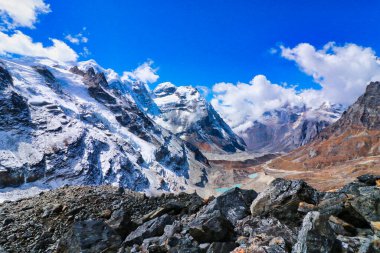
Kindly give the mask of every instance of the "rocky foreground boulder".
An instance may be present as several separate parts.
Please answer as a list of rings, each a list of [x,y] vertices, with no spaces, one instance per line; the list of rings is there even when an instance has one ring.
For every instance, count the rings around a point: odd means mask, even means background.
[[[113,252],[117,253],[142,252],[189,252],[222,253],[226,252],[241,253],[282,253],[286,252],[299,253],[328,252],[348,253],[355,252],[367,253],[380,252],[380,176],[365,175],[335,192],[319,192],[302,181],[292,181],[277,179],[263,192],[258,194],[252,190],[233,189],[217,197],[205,200],[194,194],[166,194],[154,197],[148,197],[143,194],[107,186],[89,187],[65,187],[52,191],[42,193],[36,197],[0,204],[0,252],[51,252],[62,253],[81,252],[86,253]]]

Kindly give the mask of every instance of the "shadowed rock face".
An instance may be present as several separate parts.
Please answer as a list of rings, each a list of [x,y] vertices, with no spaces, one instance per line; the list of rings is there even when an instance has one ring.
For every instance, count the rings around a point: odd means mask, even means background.
[[[47,68],[48,67],[42,66],[34,66],[34,69],[42,76],[43,76],[47,84],[54,84],[52,83],[56,82],[56,78],[54,76]]]
[[[11,76],[7,70],[1,66],[0,67],[0,89],[4,89],[13,85],[13,80]]]
[[[233,189],[216,198],[204,200],[195,194],[168,194],[155,197],[146,197],[145,195],[108,186],[88,187],[66,187],[45,193],[33,198],[0,204],[0,251],[11,252],[83,252],[90,253],[107,252],[111,253],[144,252],[232,252],[236,253],[267,252],[283,253],[352,252],[379,252],[380,189],[376,185],[377,176],[367,175],[335,192],[319,192],[301,181],[290,181],[279,179],[270,184],[267,190],[259,194],[251,190]]]
[[[352,105],[344,112],[340,119],[333,124],[327,127],[311,142],[307,145],[293,151],[286,155],[273,160],[267,165],[271,168],[298,172],[288,177],[295,179],[298,178],[303,178],[319,189],[335,189],[341,186],[359,176],[366,173],[379,173],[380,161],[380,82],[373,82],[368,85],[365,93]]]

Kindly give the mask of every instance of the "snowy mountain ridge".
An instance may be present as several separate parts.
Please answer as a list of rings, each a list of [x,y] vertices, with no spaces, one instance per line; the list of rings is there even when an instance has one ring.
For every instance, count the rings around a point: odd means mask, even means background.
[[[170,83],[166,82],[158,85],[153,91],[153,99],[155,103],[160,109],[160,115],[153,117],[157,123],[174,133],[182,139],[191,143],[203,151],[214,153],[228,153],[245,151],[246,146],[243,140],[235,134],[214,109],[211,105],[200,93],[197,89],[191,86],[181,86],[177,87]]]
[[[75,66],[63,66],[49,60],[1,59],[0,76],[0,123],[0,188],[36,184],[54,188],[64,184],[77,185],[88,184],[92,185],[111,184],[149,193],[168,191],[192,191],[199,187],[203,187],[207,181],[206,170],[209,166],[206,158],[193,146],[181,140],[149,118],[145,112],[141,111],[134,98],[133,87],[125,84],[110,71],[104,71],[92,62]]]
[[[305,106],[290,106],[286,105],[278,109],[272,111],[268,111],[263,114],[262,118],[252,123],[252,126],[242,131],[235,130],[238,135],[242,137],[247,145],[248,150],[253,150],[257,152],[271,153],[272,152],[287,152],[304,145],[312,140],[326,127],[337,121],[346,108],[340,104],[333,104],[326,102],[317,108],[309,108]]]

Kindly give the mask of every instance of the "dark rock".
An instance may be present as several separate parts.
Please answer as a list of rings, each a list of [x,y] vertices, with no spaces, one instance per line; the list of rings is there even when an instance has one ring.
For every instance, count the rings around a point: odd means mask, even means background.
[[[296,243],[293,248],[292,253],[307,253],[332,252],[337,246],[335,241],[336,237],[333,230],[329,224],[327,220],[328,217],[321,216],[320,212],[309,212],[305,217],[302,224],[301,229],[298,234],[298,239]]]
[[[296,241],[297,238],[295,233],[287,226],[275,218],[270,217],[268,218],[264,218],[248,216],[242,220],[238,221],[235,227],[235,231],[240,237],[239,244],[249,244],[248,241],[260,242],[259,245],[268,246],[271,240],[273,240],[276,238],[283,238],[285,245],[285,249],[289,250]]]
[[[160,207],[153,211],[149,213],[142,217],[140,221],[137,222],[140,224],[141,224],[147,221],[158,217],[163,215],[164,214],[168,213],[173,214],[177,214],[181,212],[183,210],[184,206],[179,203],[176,203],[173,202],[165,204],[163,207]]]
[[[208,214],[212,213],[218,209],[224,217],[229,220],[232,224],[236,224],[237,221],[249,215],[249,209],[252,202],[257,196],[256,192],[252,190],[243,190],[239,188],[234,188],[224,193],[213,200],[199,212],[203,214]]]
[[[233,227],[231,223],[223,216],[219,210],[217,210],[212,213],[202,213],[195,218],[194,220],[189,223],[189,233],[193,238],[199,242],[219,242],[228,241],[232,239],[233,233]]]
[[[368,222],[375,221],[380,221],[380,188],[372,186],[370,187],[361,187],[360,190],[360,196],[358,196],[349,201],[352,207],[365,218]]]
[[[156,218],[152,220],[146,222],[140,226],[135,230],[128,235],[123,244],[126,245],[140,244],[142,243],[144,239],[152,237],[161,236],[164,232],[164,230],[165,226],[173,223],[173,219],[170,215],[166,214],[164,215]]]
[[[356,236],[358,233],[357,229],[352,225],[334,216],[330,216],[329,219],[329,223],[332,229],[334,230],[335,234],[338,234],[348,236]]]
[[[337,239],[341,244],[342,246],[340,252],[345,253],[352,253],[356,252],[365,253],[371,253],[380,252],[375,250],[371,244],[371,239],[363,237],[350,237],[339,235],[338,234]]]
[[[12,218],[6,218],[5,220],[4,218],[3,225],[4,226],[6,226],[14,222],[14,219]]]
[[[1,66],[0,67],[0,91],[10,86],[13,86],[13,80],[10,74],[6,69]]]
[[[302,213],[298,212],[298,209],[300,202],[304,202],[315,205],[318,203],[320,195],[317,191],[309,186],[303,181],[290,181],[283,179],[275,179],[266,190],[258,195],[251,205],[251,214],[254,216],[263,216],[270,215],[278,219],[288,225],[295,227],[299,226],[302,221],[303,215]]]
[[[237,247],[236,243],[232,242],[215,242],[211,244],[207,251],[207,253],[228,253],[235,249]]]
[[[341,191],[350,196],[345,203],[342,211],[338,215],[339,218],[359,228],[369,228],[372,221],[380,221],[380,188],[373,186],[368,186],[360,182],[355,182],[346,186]]]
[[[376,181],[379,181],[380,179],[380,175],[374,175],[366,174],[358,177],[359,182],[365,183],[367,185],[372,186],[376,186]]]
[[[52,73],[44,66],[33,66],[34,70],[40,74],[45,79],[46,83],[51,84],[55,83],[56,81],[56,79]]]
[[[52,238],[52,236],[53,234],[49,232],[44,232],[38,239],[33,249],[36,252],[42,252],[46,251],[49,246],[50,245],[54,243],[54,241]]]
[[[87,220],[85,221],[77,222],[73,224],[71,231],[67,234],[59,244],[58,248],[58,252],[65,253],[74,253],[78,252],[87,253],[91,253],[108,252],[106,253],[116,252],[120,247],[122,241],[119,235],[105,223],[99,220]]]
[[[83,76],[85,75],[85,72],[79,69],[78,66],[73,66],[75,67],[70,68],[70,72],[71,72],[78,75]]]
[[[137,226],[138,225],[131,221],[130,215],[123,209],[119,209],[115,211],[114,211],[111,216],[109,220],[106,221],[107,224],[118,233],[121,237],[121,238],[125,238],[129,233],[135,229],[136,229]]]

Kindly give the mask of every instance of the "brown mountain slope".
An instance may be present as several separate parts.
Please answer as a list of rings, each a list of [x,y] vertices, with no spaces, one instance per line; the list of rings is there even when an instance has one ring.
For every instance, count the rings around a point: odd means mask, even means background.
[[[320,134],[315,140],[305,146],[295,150],[287,155],[275,159],[261,168],[269,174],[283,174],[284,177],[291,178],[303,178],[316,187],[324,190],[337,188],[347,182],[359,175],[370,173],[380,174],[380,82],[373,82],[368,85],[365,93],[351,106],[347,110],[338,121],[325,129]]]

